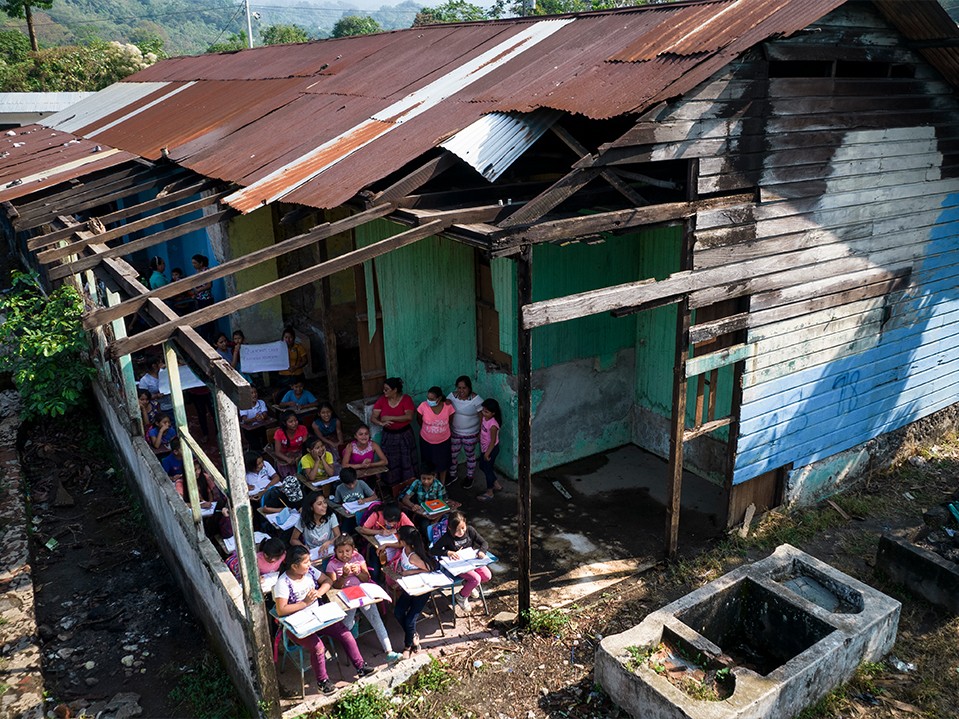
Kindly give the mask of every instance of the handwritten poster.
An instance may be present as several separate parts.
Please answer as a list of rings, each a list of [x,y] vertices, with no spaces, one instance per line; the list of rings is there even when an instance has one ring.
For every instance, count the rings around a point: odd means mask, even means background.
[[[242,344],[240,348],[240,371],[248,374],[257,372],[285,370],[289,369],[289,352],[286,343],[281,340],[275,342],[260,344]]]

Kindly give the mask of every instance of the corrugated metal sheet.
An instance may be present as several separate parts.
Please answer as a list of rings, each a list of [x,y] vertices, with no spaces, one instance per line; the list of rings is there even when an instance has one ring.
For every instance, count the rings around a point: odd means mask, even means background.
[[[518,33],[504,40],[471,60],[457,65],[424,87],[409,94],[348,131],[327,141],[312,151],[279,169],[248,187],[224,198],[225,203],[243,212],[249,212],[259,206],[285,197],[345,158],[401,125],[414,119],[470,86],[474,82],[520,56],[573,22],[572,18],[556,20],[546,20],[528,24]]]
[[[767,39],[796,32],[842,4],[843,0],[705,0],[590,13],[547,20],[540,18],[421,27],[387,33],[168,60],[151,67],[43,122],[152,159],[163,156],[196,172],[244,186],[230,201],[244,212],[277,198],[318,207],[333,207],[471,126],[487,113],[531,113],[544,108],[599,119],[640,112],[658,102],[683,94],[752,46]],[[927,39],[944,15],[933,0],[915,0],[905,9],[893,0],[878,0],[887,15],[918,39]],[[950,70],[952,81],[959,75],[955,48],[923,51],[927,57]]]
[[[440,145],[473,167],[490,182],[495,181],[561,117],[561,112],[541,109],[527,115],[512,113],[492,113],[484,116]]]
[[[948,81],[954,85],[959,85],[959,48],[954,43],[959,36],[959,27],[956,23],[936,0],[918,0],[908,3],[903,3],[897,0],[874,0],[880,12],[910,40],[922,43],[929,41],[945,40],[942,47],[927,47],[920,49],[921,54],[943,74]],[[953,44],[949,46],[950,39]]]
[[[43,125],[63,131],[73,133],[82,128],[88,128],[99,119],[114,113],[119,113],[132,104],[155,92],[162,92],[168,83],[132,83],[122,82],[114,84],[62,111],[44,119]]]
[[[63,110],[94,93],[88,92],[5,92],[0,94],[0,113],[51,113]]]
[[[32,125],[0,134],[0,201],[9,201],[87,174],[135,160],[136,155],[101,145],[93,141],[77,138],[73,135],[37,125]]]

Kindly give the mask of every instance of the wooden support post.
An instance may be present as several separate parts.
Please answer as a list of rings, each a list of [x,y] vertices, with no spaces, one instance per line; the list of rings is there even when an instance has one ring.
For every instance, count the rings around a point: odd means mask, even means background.
[[[174,416],[180,441],[184,471],[186,498],[190,506],[195,527],[198,531],[202,533],[202,519],[192,449],[188,440],[190,436],[178,364],[178,357],[171,342],[164,342],[163,348],[166,367],[170,383],[170,393],[173,404]]]
[[[267,707],[264,712],[267,716],[276,717],[280,716],[279,696],[275,669],[272,659],[272,648],[267,615],[260,586],[253,534],[252,511],[248,496],[237,405],[220,389],[214,388],[216,416],[224,466],[229,487],[228,495],[236,543],[246,622],[247,641],[260,683],[259,691],[261,699]]]
[[[522,247],[517,261],[518,315],[518,407],[517,414],[518,436],[518,501],[517,530],[518,538],[517,557],[519,574],[518,583],[518,601],[521,623],[526,623],[531,603],[531,434],[532,408],[532,330],[524,327],[522,320],[523,307],[532,301],[531,271],[532,267],[532,246],[528,244]]]
[[[137,389],[133,365],[130,355],[122,355],[117,358],[122,380],[122,391],[127,403],[127,408],[131,416],[136,418],[137,423],[141,423],[141,414],[138,404]],[[124,320],[120,319],[111,323],[114,338],[126,337],[126,326]],[[120,294],[107,288],[106,293],[106,306],[114,306],[120,303]],[[148,428],[142,426],[141,434],[145,433]]]
[[[672,403],[672,413],[670,425],[668,490],[667,495],[667,520],[665,550],[668,558],[674,558],[678,547],[678,537],[681,506],[683,458],[687,389],[686,363],[689,351],[690,308],[688,296],[684,296],[677,306]],[[693,238],[692,221],[687,221],[684,226],[683,245],[681,261],[681,267],[685,269],[690,266],[692,254],[691,250]]]
[[[339,403],[338,381],[338,368],[337,345],[335,330],[331,321],[330,313],[332,305],[332,295],[330,277],[325,277],[320,280],[321,288],[321,310],[320,321],[324,336],[325,348],[327,383],[328,389],[327,393],[329,401],[335,408]],[[328,246],[324,243],[319,243],[318,248],[320,263],[328,261],[329,257]]]

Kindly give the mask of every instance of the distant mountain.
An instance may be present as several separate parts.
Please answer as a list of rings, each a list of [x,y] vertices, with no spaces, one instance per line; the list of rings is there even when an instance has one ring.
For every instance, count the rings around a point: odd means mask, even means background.
[[[34,11],[37,31],[41,44],[48,46],[82,43],[93,38],[139,43],[155,38],[162,40],[164,51],[170,55],[203,53],[209,45],[247,29],[243,0],[55,0],[53,7],[45,11]],[[258,40],[260,29],[275,24],[296,24],[304,27],[313,38],[327,37],[336,21],[345,15],[371,15],[385,30],[409,27],[422,4],[409,0],[395,6],[381,5],[377,10],[361,9],[361,5],[368,6],[376,0],[264,0],[263,5],[251,0],[251,10],[259,16],[254,22],[254,38]],[[24,21],[8,21],[5,26],[24,29]]]

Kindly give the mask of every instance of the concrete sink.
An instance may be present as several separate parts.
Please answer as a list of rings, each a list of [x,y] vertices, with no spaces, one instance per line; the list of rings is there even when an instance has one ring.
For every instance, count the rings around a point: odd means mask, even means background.
[[[852,676],[860,662],[877,660],[889,652],[895,641],[900,610],[900,603],[789,545],[782,545],[768,558],[737,569],[653,613],[631,630],[604,638],[596,657],[596,680],[618,705],[638,719],[790,719]],[[728,691],[703,699],[704,692],[690,691],[687,681],[676,681],[682,665],[699,664],[703,671],[681,676],[714,677],[718,671]],[[675,657],[675,663],[659,659],[667,655]]]

